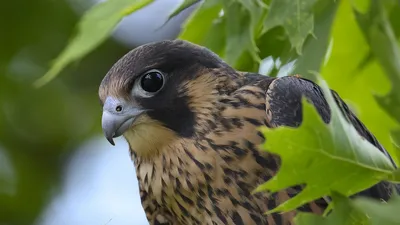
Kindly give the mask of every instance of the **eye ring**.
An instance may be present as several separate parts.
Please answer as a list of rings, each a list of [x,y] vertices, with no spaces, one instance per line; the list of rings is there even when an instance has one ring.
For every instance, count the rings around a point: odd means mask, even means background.
[[[163,88],[165,81],[165,77],[163,73],[161,71],[157,70],[153,69],[155,70],[151,70],[143,74],[140,78],[138,83],[141,89],[146,92],[150,94],[154,94],[161,90]]]
[[[116,112],[121,112],[122,111],[122,107],[123,106],[119,105],[115,108]]]

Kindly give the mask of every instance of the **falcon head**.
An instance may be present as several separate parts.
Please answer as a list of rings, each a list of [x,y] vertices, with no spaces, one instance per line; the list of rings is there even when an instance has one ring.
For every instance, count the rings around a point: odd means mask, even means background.
[[[148,154],[177,137],[192,137],[195,132],[197,114],[212,106],[212,101],[216,94],[216,88],[218,76],[210,70],[221,69],[228,71],[234,70],[221,60],[217,55],[205,48],[180,40],[170,40],[143,45],[129,52],[116,62],[102,80],[99,90],[99,96],[103,108],[102,121],[102,128],[105,136],[110,143],[114,145],[113,138],[123,135],[128,142],[132,150],[141,154]]]

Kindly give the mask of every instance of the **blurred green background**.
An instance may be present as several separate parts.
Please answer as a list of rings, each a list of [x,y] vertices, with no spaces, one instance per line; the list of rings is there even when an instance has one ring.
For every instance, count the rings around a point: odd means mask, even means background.
[[[2,35],[0,35],[1,44],[0,59],[0,224],[23,225],[38,223],[37,219],[53,198],[65,191],[64,183],[68,165],[81,145],[92,138],[101,135],[101,111],[97,91],[101,80],[115,61],[133,47],[147,42],[177,37],[181,21],[189,14],[182,14],[160,30],[156,30],[165,22],[168,15],[180,1],[156,2],[124,21],[116,32],[115,38],[111,38],[83,59],[64,70],[56,80],[40,88],[35,88],[32,83],[49,69],[50,64],[66,45],[75,31],[75,27],[82,13],[96,1],[50,0],[23,1],[5,1],[0,3]],[[118,150],[123,152],[122,157],[127,158],[124,162],[131,166],[127,152],[127,146],[123,145],[124,148]],[[114,152],[110,145],[105,142],[100,143],[109,151]],[[92,144],[88,148],[92,148],[100,154],[99,145]],[[137,184],[127,181],[129,188],[135,188]],[[134,173],[126,179],[135,179]],[[85,186],[84,181],[75,186]],[[135,171],[129,167],[127,173]],[[68,210],[66,216],[73,215]],[[86,215],[93,218],[93,213]],[[82,160],[82,164],[89,163]],[[59,224],[55,222],[45,224]]]
[[[102,138],[100,123],[101,110],[97,94],[98,85],[112,64],[130,49],[147,42],[179,37],[210,48],[237,69],[277,76],[298,73],[307,78],[310,70],[319,72],[332,88],[341,95],[394,158],[398,152],[394,139],[400,140],[400,55],[398,46],[400,33],[400,2],[393,0],[382,1],[376,0],[303,0],[299,8],[289,0],[260,0],[244,1],[210,0],[196,9],[196,13],[185,24],[180,34],[180,27],[197,6],[192,4],[197,1],[171,0],[157,0],[125,18],[114,31],[112,38],[108,38],[87,55],[69,65],[54,80],[39,88],[34,88],[33,83],[48,71],[55,59],[79,32],[76,27],[80,18],[96,1],[92,0],[25,0],[21,1],[5,1],[1,3],[0,99],[0,225],[58,224],[147,224],[138,199],[136,177],[128,156],[126,143],[119,141],[115,150]],[[167,18],[182,2],[192,5],[172,19]],[[96,40],[96,33],[91,33],[88,40]],[[132,194],[128,197],[114,194],[119,192]],[[91,21],[94,25],[103,20]],[[51,208],[56,200],[58,207]],[[102,202],[90,201],[102,198]],[[105,16],[104,21],[111,20]],[[113,0],[123,2],[128,0]]]

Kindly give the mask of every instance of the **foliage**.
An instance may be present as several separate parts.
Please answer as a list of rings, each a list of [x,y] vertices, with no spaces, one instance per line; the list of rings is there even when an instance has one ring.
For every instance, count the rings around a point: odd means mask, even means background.
[[[373,200],[366,198],[359,198],[352,202],[350,202],[352,207],[360,212],[364,213],[364,214],[368,215],[369,219],[371,225],[378,225],[382,224],[389,225],[400,225],[400,214],[397,212],[400,207],[400,196],[396,193],[387,203],[383,203],[377,200]]]
[[[368,218],[365,214],[360,211],[353,205],[351,200],[340,194],[336,192],[334,192],[331,194],[333,202],[335,205],[335,210],[330,213],[327,217],[324,217],[310,213],[299,213],[295,218],[295,223],[298,225],[358,225],[363,225],[368,222]]]
[[[237,69],[258,72],[263,59],[268,56],[273,66],[266,75],[275,76],[279,74],[299,73],[304,77],[314,79],[310,71],[320,73],[332,89],[336,90],[388,151],[397,163],[399,163],[400,97],[400,61],[399,38],[400,4],[394,0],[355,0],[351,1],[337,0],[301,0],[297,1],[281,0],[206,0],[201,2],[188,0],[171,13],[171,17],[193,4],[198,4],[196,10],[186,22],[179,37],[186,40],[208,47]],[[296,221],[301,224],[336,224],[329,221],[344,221],[340,224],[359,224],[363,222],[377,224],[376,219],[383,221],[391,220],[390,215],[379,216],[375,213],[393,210],[399,204],[397,195],[386,206],[367,199],[349,200],[347,196],[366,188],[381,180],[400,181],[399,173],[375,147],[363,140],[338,112],[338,107],[328,93],[328,99],[333,110],[333,119],[330,124],[323,124],[310,105],[304,104],[304,121],[300,128],[294,129],[285,127],[265,131],[268,141],[264,146],[266,150],[280,154],[283,159],[282,167],[276,176],[258,189],[274,191],[296,184],[305,183],[306,187],[300,194],[275,209],[286,211],[319,197],[329,195],[333,196],[335,212],[326,217],[305,214],[300,214]],[[82,19],[81,28],[47,74],[39,81],[39,85],[51,80],[64,66],[88,53],[101,43],[121,18],[139,8],[130,6],[137,5],[143,6],[150,1],[109,0],[88,11]],[[346,219],[349,210],[360,216],[353,216],[353,222]],[[99,15],[113,15],[100,20],[96,19]],[[327,95],[327,84],[321,82]],[[283,142],[289,143],[285,146],[276,144]],[[372,216],[366,219],[362,213]],[[108,26],[102,27],[103,22]],[[126,7],[130,9],[127,14]]]
[[[333,192],[332,195],[336,210],[326,217],[324,217],[309,213],[301,213],[296,216],[295,220],[297,225],[338,225],[336,224],[345,225],[378,225],[382,224],[389,225],[396,225],[400,224],[400,215],[398,212],[400,205],[400,196],[396,194],[386,203],[383,203],[378,200],[374,200],[363,197],[358,198],[352,201],[339,193]]]
[[[286,127],[281,127],[270,129],[263,127],[262,131],[267,138],[262,148],[281,156],[282,164],[278,173],[270,180],[259,187],[258,191],[268,190],[274,192],[299,184],[307,184],[303,191],[272,211],[285,210],[294,210],[305,203],[330,194],[334,190],[347,196],[357,193],[375,184],[377,180],[391,180],[400,182],[400,177],[396,174],[398,172],[387,157],[365,139],[360,136],[356,130],[342,115],[326,83],[319,82],[332,111],[330,123],[326,126],[312,105],[303,100],[303,121],[300,127],[296,128]],[[286,144],[282,148],[282,142]]]
[[[400,86],[400,49],[396,40],[396,37],[389,21],[388,14],[384,6],[396,4],[395,2],[391,1],[385,2],[386,4],[376,0],[371,2],[370,10],[364,14],[355,10],[355,15],[358,23],[370,47],[370,50],[373,56],[376,57],[392,84],[392,90],[385,96],[376,96],[378,103],[395,119],[400,123],[400,92],[394,90],[399,90]],[[399,13],[400,9],[399,7],[394,7],[392,13]]]
[[[37,86],[41,86],[49,81],[67,65],[73,61],[78,60],[96,47],[101,43],[110,35],[114,28],[123,17],[130,14],[135,11],[136,11],[152,2],[152,0],[141,0],[137,1],[125,0],[114,0],[112,1],[105,1],[105,2],[95,6],[91,9],[91,13],[85,14],[78,26],[78,33],[67,47],[55,61],[51,69],[39,80],[34,84]]]

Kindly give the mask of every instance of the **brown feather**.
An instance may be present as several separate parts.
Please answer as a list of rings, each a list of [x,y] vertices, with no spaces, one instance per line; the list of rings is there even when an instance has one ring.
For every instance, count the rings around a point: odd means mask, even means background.
[[[275,78],[235,71],[210,51],[183,41],[175,40],[142,46],[129,53],[116,63],[103,81],[99,91],[100,98],[103,102],[107,96],[129,99],[136,104],[153,106],[162,111],[151,116],[145,114],[139,117],[132,127],[124,135],[129,144],[139,183],[142,204],[150,224],[187,225],[191,224],[218,225],[283,225],[292,224],[296,212],[263,214],[268,210],[286,201],[301,191],[301,186],[292,187],[274,194],[264,193],[250,194],[254,189],[271,178],[277,173],[280,163],[279,157],[257,148],[265,139],[256,129],[260,126],[276,127],[284,125],[297,126],[301,123],[301,105],[299,105],[301,93],[312,100],[325,121],[329,121],[329,108],[315,85],[297,76],[289,78]],[[170,77],[172,87],[165,94],[166,98],[144,99],[135,99],[130,96],[129,84],[140,76],[140,72],[150,68],[164,69]],[[319,199],[297,209],[322,214],[327,205],[324,199]],[[182,131],[180,124],[192,124],[190,128]],[[155,117],[164,119],[158,121]]]

